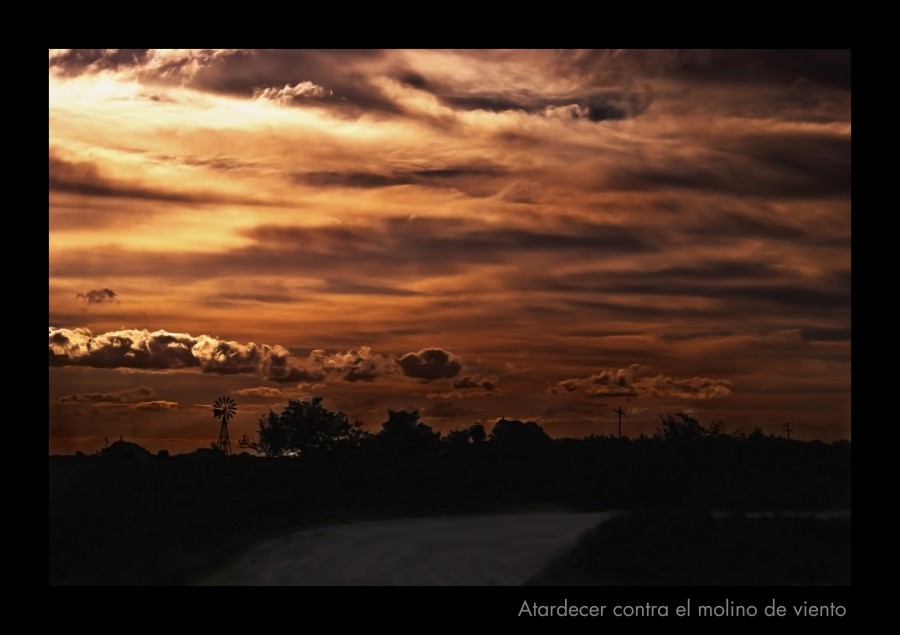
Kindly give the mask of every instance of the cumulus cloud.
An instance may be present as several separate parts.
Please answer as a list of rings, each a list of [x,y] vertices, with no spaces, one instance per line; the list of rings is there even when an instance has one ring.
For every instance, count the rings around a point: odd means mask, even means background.
[[[397,374],[392,359],[383,355],[372,353],[371,348],[365,345],[356,350],[351,350],[329,354],[322,350],[313,350],[307,361],[307,366],[318,369],[327,374],[339,376],[343,381],[352,382],[364,381],[369,382],[373,381],[379,376]]]
[[[118,302],[117,298],[118,294],[114,291],[108,288],[104,288],[97,290],[90,290],[84,293],[80,292],[76,294],[76,298],[83,299],[88,304],[100,304],[110,302]]]
[[[96,335],[86,328],[69,329],[49,327],[49,366],[83,366],[129,370],[163,370],[196,368],[202,372],[222,375],[255,374],[277,383],[317,383],[330,378],[351,382],[370,382],[379,377],[400,375],[428,381],[457,376],[462,368],[461,361],[439,348],[426,349],[397,358],[375,353],[367,346],[342,352],[330,353],[320,349],[313,350],[305,360],[296,359],[288,349],[280,345],[262,345],[223,340],[207,335],[194,336],[186,333],[171,333],[166,331],[128,330],[112,331]],[[465,385],[460,387],[491,391],[496,388],[496,378],[475,379],[467,377],[461,380]]]
[[[585,378],[573,378],[557,382],[549,389],[551,393],[566,393],[579,392],[589,396],[600,397],[670,397],[702,400],[729,396],[732,391],[732,384],[729,380],[700,377],[673,377],[654,372],[650,367],[642,364],[632,364],[626,368],[614,369],[604,369]]]
[[[400,357],[397,361],[404,375],[408,377],[429,381],[439,379],[456,377],[460,372],[462,368],[460,361],[441,348],[427,348],[414,353],[410,352]]]
[[[269,371],[283,374],[289,352],[284,347],[241,343],[222,340],[206,335],[194,336],[183,333],[172,333],[160,330],[152,333],[146,330],[120,330],[94,335],[87,328],[59,329],[49,326],[49,365],[54,366],[88,366],[98,368],[123,368],[152,370],[197,368],[206,373],[225,374],[256,373],[266,376]]]
[[[135,405],[135,410],[146,411],[164,411],[177,409],[179,406],[178,402],[159,400],[139,402]]]
[[[105,403],[122,404],[135,403],[153,397],[155,393],[152,388],[145,386],[137,386],[109,392],[103,392],[81,393],[62,396],[56,402],[65,405],[75,405],[91,403]]]
[[[331,94],[331,91],[324,88],[310,81],[303,81],[294,85],[286,84],[281,88],[273,87],[269,87],[262,89],[256,89],[253,94],[254,99],[265,101],[272,101],[284,105],[290,105],[296,101],[303,100],[307,98],[319,98]]]
[[[269,349],[269,354],[264,363],[262,375],[271,381],[279,383],[314,383],[324,379],[324,374],[305,368],[298,367],[294,362],[289,351],[279,344]]]

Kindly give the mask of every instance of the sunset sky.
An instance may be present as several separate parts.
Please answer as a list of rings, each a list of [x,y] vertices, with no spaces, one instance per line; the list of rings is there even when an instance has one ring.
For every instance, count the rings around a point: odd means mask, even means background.
[[[850,438],[850,51],[582,50],[105,50],[49,51],[49,452],[93,451],[121,436],[150,448],[181,452],[209,446],[219,432],[210,407],[216,397],[229,394],[239,403],[231,437],[254,432],[259,414],[314,395],[377,431],[391,409],[419,409],[425,423],[443,431],[503,417],[537,421],[556,438],[615,433],[619,405],[628,435],[653,434],[662,413],[690,412],[704,423],[724,418],[726,430],[762,428],[773,435],[788,421],[800,439]]]

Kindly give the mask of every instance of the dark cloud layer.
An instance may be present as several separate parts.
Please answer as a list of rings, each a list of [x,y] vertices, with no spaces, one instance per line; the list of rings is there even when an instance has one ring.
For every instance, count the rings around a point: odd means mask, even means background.
[[[594,50],[562,50],[554,57],[554,71],[581,78],[586,81],[619,82],[633,80],[633,78],[674,77],[689,85],[781,84],[786,87],[799,80],[807,80],[846,90],[850,89],[850,50],[813,50],[791,49],[780,50],[738,49],[598,49]]]
[[[105,176],[94,163],[69,159],[56,155],[51,148],[49,156],[49,191],[72,194],[90,197],[131,199],[175,203],[203,204],[226,203],[251,205],[266,205],[277,204],[262,198],[234,196],[212,192],[175,190],[164,185],[156,187],[121,181]]]
[[[825,134],[764,135],[747,135],[707,149],[701,153],[693,152],[689,157],[676,154],[663,155],[651,162],[614,168],[604,176],[600,187],[640,191],[667,189],[768,198],[816,198],[846,196],[850,190],[850,137]]]
[[[506,174],[505,169],[499,166],[452,166],[448,167],[423,168],[412,170],[395,170],[388,173],[364,172],[340,172],[336,171],[316,172],[301,172],[293,175],[296,181],[309,185],[321,187],[378,188],[400,185],[418,185],[439,187],[458,186],[466,179],[471,178],[481,179],[499,177]]]
[[[118,276],[139,276],[154,272],[176,278],[206,276],[303,275],[313,272],[338,278],[332,285],[345,286],[347,276],[369,273],[402,277],[412,274],[449,273],[469,266],[505,262],[538,254],[570,258],[577,254],[621,255],[655,251],[652,243],[642,231],[574,219],[562,229],[549,229],[490,225],[486,223],[453,219],[394,217],[368,224],[301,227],[263,225],[245,232],[256,244],[250,247],[233,249],[223,254],[160,253],[146,252],[117,253],[113,249],[103,254],[72,251],[51,261],[51,274],[58,277],[102,275],[111,257],[116,259]],[[391,290],[391,294],[409,294],[387,285],[373,285],[367,291]],[[351,287],[365,283],[351,281]]]
[[[453,95],[440,95],[441,102],[453,107],[468,110],[484,110],[493,112],[520,111],[531,114],[540,114],[545,116],[572,119],[584,119],[595,122],[633,118],[643,113],[651,103],[650,95],[644,92],[606,91],[600,93],[554,97],[492,93]]]

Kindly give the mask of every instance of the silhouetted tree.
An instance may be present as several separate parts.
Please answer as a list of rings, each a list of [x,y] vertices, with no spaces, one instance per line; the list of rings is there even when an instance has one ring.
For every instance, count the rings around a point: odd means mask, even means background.
[[[551,440],[541,426],[532,421],[526,422],[515,420],[500,419],[493,427],[491,433],[491,442],[500,446],[513,449],[539,448],[549,444]]]
[[[442,440],[452,445],[459,445],[478,444],[484,442],[487,437],[483,424],[474,424],[467,428],[451,430]]]
[[[357,445],[367,434],[361,428],[361,422],[350,423],[345,413],[330,411],[321,405],[322,397],[317,396],[307,401],[291,400],[280,414],[270,411],[258,419],[258,436],[257,441],[242,438],[239,442],[239,447],[252,449],[267,456],[299,455],[315,451],[332,450],[339,447]]]
[[[447,433],[442,440],[447,444],[459,446],[468,445],[470,441],[470,432],[468,428],[462,429],[455,429]]]
[[[382,424],[382,431],[376,436],[382,446],[404,451],[414,451],[423,449],[437,442],[440,438],[440,432],[436,432],[429,426],[419,421],[419,411],[397,411],[389,410],[389,419]]]

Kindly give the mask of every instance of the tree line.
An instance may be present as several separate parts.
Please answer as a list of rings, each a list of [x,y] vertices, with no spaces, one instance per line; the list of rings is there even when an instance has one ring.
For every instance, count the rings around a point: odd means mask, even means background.
[[[344,412],[329,410],[322,405],[323,397],[317,396],[309,400],[291,400],[279,414],[272,410],[260,417],[255,438],[245,434],[238,441],[239,447],[270,457],[298,456],[343,448],[356,448],[369,445],[406,452],[413,452],[442,444],[453,446],[477,445],[488,442],[512,448],[542,448],[552,441],[540,425],[532,421],[509,420],[502,418],[495,423],[489,434],[483,424],[476,423],[467,427],[455,429],[443,435],[420,420],[419,411],[388,410],[388,417],[377,434],[364,430],[360,421],[351,421]],[[661,423],[653,437],[657,440],[681,442],[729,437],[740,440],[757,439],[765,436],[759,427],[749,434],[739,430],[730,435],[724,431],[724,422],[720,420],[705,426],[688,414],[679,412],[674,415],[660,415]]]

